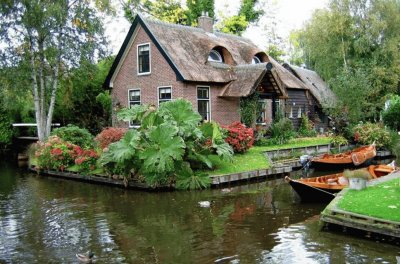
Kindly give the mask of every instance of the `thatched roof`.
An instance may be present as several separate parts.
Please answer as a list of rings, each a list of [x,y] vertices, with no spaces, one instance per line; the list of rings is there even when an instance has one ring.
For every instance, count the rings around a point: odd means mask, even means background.
[[[221,96],[231,97],[247,96],[258,86],[265,76],[273,84],[272,91],[277,93],[279,97],[284,98],[287,96],[285,88],[291,88],[306,89],[299,80],[292,75],[276,61],[268,56],[250,40],[242,37],[217,32],[211,33],[199,28],[179,25],[167,23],[152,19],[145,18],[140,15],[137,15],[111,68],[104,85],[107,87],[112,87],[112,81],[118,70],[119,64],[122,60],[136,29],[140,26],[147,34],[177,75],[177,79],[181,81],[189,81],[227,84]],[[219,48],[226,52],[226,63],[213,63],[208,61],[209,52],[215,48]],[[266,62],[259,65],[252,65],[252,59],[257,54],[261,54],[264,61],[273,63],[273,70],[266,69]]]
[[[310,92],[318,102],[322,106],[331,106],[335,104],[337,99],[335,95],[329,87],[315,71],[310,70],[296,66],[290,65],[285,62],[284,67],[290,70],[297,77],[308,87]]]
[[[276,94],[278,98],[287,98],[287,93],[286,91],[279,82],[279,79],[276,78],[277,74],[275,68],[269,63],[261,63],[257,64],[237,65],[234,69],[237,79],[227,84],[224,88],[220,95],[222,97],[245,97],[249,95],[255,91],[259,86],[265,86],[266,82],[268,87],[264,89],[269,89],[268,92],[272,92]]]
[[[290,72],[278,62],[272,58],[273,57],[268,56],[268,59],[272,64],[276,72],[277,76],[282,83],[285,87],[285,88],[296,89],[303,89],[307,90],[308,88],[304,83],[297,78]]]

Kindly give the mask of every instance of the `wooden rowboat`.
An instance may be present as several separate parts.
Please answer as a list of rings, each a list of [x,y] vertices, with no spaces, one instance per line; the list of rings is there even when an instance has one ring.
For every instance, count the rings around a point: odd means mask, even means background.
[[[311,161],[311,165],[316,168],[326,169],[333,168],[338,168],[338,167],[342,168],[355,166],[359,166],[363,164],[367,163],[371,160],[376,156],[376,151],[375,144],[361,147],[353,150],[338,154],[325,154],[321,156],[312,158]]]
[[[342,173],[338,173],[324,176],[308,178],[303,178],[296,180],[291,179],[290,177],[286,176],[285,179],[292,187],[300,197],[303,202],[329,202],[335,197],[335,193],[339,192],[348,185],[347,179],[343,175],[343,171]],[[370,165],[370,166],[357,170],[366,170],[370,175],[370,179],[375,179],[389,174],[395,170],[392,166],[386,165]]]

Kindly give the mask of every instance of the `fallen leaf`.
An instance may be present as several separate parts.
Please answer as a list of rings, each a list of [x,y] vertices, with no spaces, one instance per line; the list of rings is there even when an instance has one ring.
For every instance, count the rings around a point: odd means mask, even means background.
[[[394,205],[389,205],[388,207],[392,209],[396,209],[398,207]]]

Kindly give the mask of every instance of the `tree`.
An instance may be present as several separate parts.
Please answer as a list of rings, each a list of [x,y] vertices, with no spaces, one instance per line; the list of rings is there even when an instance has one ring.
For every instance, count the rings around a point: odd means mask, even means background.
[[[308,67],[317,71],[332,87],[343,107],[349,111],[349,117],[351,122],[366,120],[374,121],[378,119],[384,103],[385,95],[398,92],[400,76],[400,54],[398,46],[400,39],[400,2],[391,0],[331,0],[328,9],[316,11],[311,19],[304,29],[298,32],[298,47],[302,49],[303,58]],[[351,91],[350,86],[356,89]]]
[[[229,16],[223,16],[221,22],[215,26],[220,30],[225,33],[229,33],[237,35],[241,35],[247,28],[251,22],[256,22],[263,13],[263,10],[255,10],[255,6],[259,0],[242,0],[240,8],[237,15]]]
[[[82,60],[93,61],[97,57],[103,56],[105,49],[105,41],[103,37],[103,26],[98,14],[90,1],[80,1],[66,0],[52,1],[10,0],[0,5],[0,34],[7,46],[1,55],[3,55],[2,66],[15,66],[23,62],[29,68],[30,78],[30,85],[34,103],[35,115],[39,140],[44,140],[50,133],[60,76],[67,74],[69,68],[78,65]],[[95,1],[98,10],[106,10],[108,6],[108,1]]]
[[[123,9],[126,17],[129,21],[133,22],[134,18],[137,13],[142,13],[147,14],[153,16],[158,19],[164,21],[177,24],[187,24],[187,17],[186,10],[183,9],[179,0],[160,0],[156,1],[144,0],[128,0],[127,2],[123,2]]]
[[[85,61],[77,68],[71,69],[69,74],[60,81],[60,91],[57,96],[54,117],[64,125],[71,124],[87,129],[93,134],[97,134],[105,127],[110,126],[110,120],[111,104],[105,103],[104,105],[102,98],[107,95],[102,86],[113,61],[112,57],[102,60],[96,64]],[[99,99],[99,94],[102,94]]]
[[[186,2],[187,8],[188,8],[186,12],[187,18],[187,25],[193,26],[197,25],[197,20],[202,14],[202,12],[207,12],[209,17],[214,18],[215,13],[214,12],[214,0],[187,0]]]

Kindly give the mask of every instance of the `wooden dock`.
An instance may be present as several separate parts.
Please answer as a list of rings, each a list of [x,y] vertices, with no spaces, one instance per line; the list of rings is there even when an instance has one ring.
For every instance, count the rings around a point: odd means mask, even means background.
[[[336,225],[355,229],[367,232],[375,233],[375,234],[388,236],[396,238],[400,238],[400,222],[397,222],[355,213],[339,209],[337,205],[340,200],[346,193],[350,189],[346,188],[338,194],[336,198],[327,206],[321,214],[320,220],[326,224],[332,224]]]

